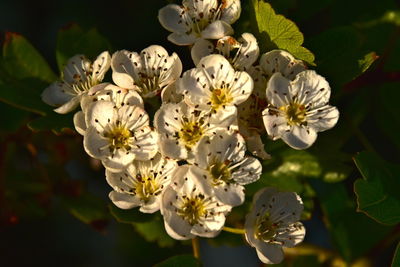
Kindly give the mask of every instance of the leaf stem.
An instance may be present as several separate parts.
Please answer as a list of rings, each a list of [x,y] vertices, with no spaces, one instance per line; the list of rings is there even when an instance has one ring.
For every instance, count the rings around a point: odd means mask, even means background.
[[[199,239],[196,237],[195,236],[192,240],[193,255],[196,259],[200,259],[200,252]]]
[[[224,226],[222,230],[224,230],[224,231],[236,234],[245,234],[245,229],[236,228],[228,227]]]

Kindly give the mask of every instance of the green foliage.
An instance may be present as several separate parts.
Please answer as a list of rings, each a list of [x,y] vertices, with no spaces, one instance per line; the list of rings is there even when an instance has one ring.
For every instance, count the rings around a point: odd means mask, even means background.
[[[117,207],[113,204],[108,205],[108,207],[111,214],[118,222],[123,223],[127,223],[132,224],[138,222],[146,222],[154,219],[156,215],[152,214],[145,214],[140,212],[137,208],[126,210],[121,209]]]
[[[265,52],[274,49],[281,49],[286,50],[292,54],[297,58],[303,60],[311,65],[314,65],[314,55],[307,49],[302,46],[304,39],[303,35],[298,28],[295,23],[281,15],[277,15],[269,3],[267,3],[262,0],[252,0],[253,5],[253,9],[251,13],[253,21],[252,25],[256,28],[254,30],[256,36],[258,37],[259,43],[261,50]]]
[[[201,265],[199,261],[191,255],[177,255],[179,256],[174,256],[162,262],[155,265],[155,267],[200,267]]]
[[[359,257],[372,248],[375,244],[381,240],[390,232],[392,228],[380,225],[364,215],[355,212],[355,203],[349,196],[344,185],[340,183],[327,185],[327,184],[318,183],[315,187],[324,214],[326,219],[327,226],[334,244],[343,258],[348,262],[349,262]]]
[[[21,109],[43,115],[47,113],[50,109],[46,104],[42,102],[40,95],[43,90],[46,86],[48,82],[55,78],[55,76],[45,61],[34,47],[22,36],[12,33],[6,33],[6,40],[3,45],[3,49],[2,56],[0,60],[0,101]]]
[[[367,70],[378,57],[374,52],[366,51],[363,49],[360,35],[354,27],[346,26],[327,30],[309,40],[309,47],[315,52],[317,60],[318,70],[322,75],[326,76],[328,81],[333,84],[333,88],[337,90],[346,83],[349,82],[357,77]]]
[[[169,236],[165,231],[163,219],[159,216],[156,216],[153,220],[145,222],[138,222],[133,224],[136,231],[144,237],[146,241],[151,242],[157,242],[157,244],[161,247],[172,247],[175,243],[176,241]]]
[[[11,75],[15,78],[20,80],[28,78],[34,78],[38,79],[42,81],[49,82],[53,81],[56,77],[50,68],[45,60],[33,46],[23,36],[13,33],[8,32],[6,35],[6,39],[3,46],[3,65],[6,72]]]
[[[68,59],[78,54],[82,54],[90,59],[94,59],[102,52],[107,50],[111,50],[111,46],[107,39],[100,35],[97,30],[93,28],[89,30],[83,30],[79,25],[73,24],[59,31],[58,35],[56,51],[56,56],[58,67],[61,72]]]
[[[396,249],[393,259],[392,264],[391,266],[393,267],[400,266],[400,242],[399,242],[396,248]]]
[[[63,203],[67,206],[66,207],[72,215],[81,221],[87,224],[95,224],[100,221],[102,221],[108,218],[108,214],[103,200],[95,196],[88,193],[83,194],[77,197],[67,197],[63,199]]]
[[[366,152],[362,152],[353,159],[364,179],[359,179],[355,182],[354,187],[358,202],[358,210],[363,212],[374,219],[383,224],[394,225],[400,222],[400,200],[399,193],[400,183],[398,179],[400,176],[400,170],[399,166],[385,162],[375,154]]]
[[[44,116],[38,118],[29,122],[27,127],[33,131],[42,131],[51,130],[56,134],[60,134],[74,128],[73,121],[73,114],[62,114],[62,115],[54,112],[50,112]]]

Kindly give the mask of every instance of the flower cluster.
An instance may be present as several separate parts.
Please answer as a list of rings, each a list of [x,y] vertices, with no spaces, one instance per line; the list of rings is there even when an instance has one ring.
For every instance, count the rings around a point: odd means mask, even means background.
[[[334,127],[338,119],[338,109],[329,105],[330,89],[328,82],[286,51],[275,50],[260,54],[256,38],[250,33],[244,33],[236,40],[231,25],[239,18],[241,10],[240,0],[183,0],[182,6],[171,4],[159,10],[159,20],[162,26],[171,32],[167,39],[178,45],[190,45],[194,67],[184,72],[180,58],[174,53],[170,54],[160,45],[152,45],[138,53],[125,50],[117,51],[111,56],[106,50],[92,63],[82,55],[75,56],[67,62],[60,81],[51,84],[42,94],[43,101],[56,107],[57,113],[67,113],[81,106],[74,116],[75,130],[82,135],[84,148],[88,155],[101,161],[106,170],[106,180],[113,189],[109,195],[113,203],[121,209],[139,208],[142,213],[162,212],[166,231],[172,237],[179,240],[191,239],[196,236],[214,237],[223,229],[226,217],[232,209],[245,202],[245,185],[258,181],[262,172],[262,166],[258,158],[267,159],[271,156],[265,151],[262,136],[269,136],[272,140],[281,139],[294,149],[304,149],[314,144],[318,132]],[[277,263],[283,259],[282,246],[291,247],[302,241],[305,231],[299,220],[303,207],[300,197],[292,192],[279,192],[273,188],[267,188],[255,194],[252,211],[247,215],[245,224],[246,238],[250,245],[256,247],[260,259],[266,263]],[[161,100],[153,119],[148,115],[145,106],[153,98]],[[112,71],[112,83],[101,83],[110,66]]]

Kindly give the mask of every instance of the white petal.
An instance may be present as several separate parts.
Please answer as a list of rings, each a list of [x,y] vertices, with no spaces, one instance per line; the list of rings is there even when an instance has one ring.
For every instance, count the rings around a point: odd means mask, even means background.
[[[141,62],[140,57],[137,53],[132,53],[126,50],[122,50],[114,53],[111,60],[111,66],[113,71],[112,76],[114,83],[120,87],[128,89],[133,89],[138,88],[134,85],[135,83],[135,79],[138,79],[138,70],[141,66],[140,67]],[[137,67],[134,66],[137,64]]]
[[[106,73],[110,67],[111,61],[111,57],[108,51],[104,51],[99,55],[93,63],[93,77],[98,81],[104,80],[103,79]]]
[[[196,66],[200,60],[204,57],[213,53],[214,49],[214,45],[210,41],[200,38],[198,39],[197,39],[193,46],[191,50],[191,56],[193,61]]]
[[[74,84],[82,82],[86,82],[88,78],[86,74],[91,72],[91,61],[87,59],[84,55],[76,55],[74,56],[68,60],[67,64],[64,69],[63,72],[62,76],[63,80],[69,84]]]
[[[177,45],[184,46],[193,44],[196,41],[197,37],[193,34],[187,35],[189,34],[184,33],[180,33],[174,32],[169,35],[168,35],[167,39],[171,42]]]
[[[290,224],[297,222],[299,220],[304,208],[301,198],[294,192],[279,192],[274,194],[269,204],[273,207],[270,208],[270,219],[275,222],[282,221],[283,223]]]
[[[277,237],[277,241],[278,241],[282,242],[284,247],[293,247],[300,243],[304,240],[306,230],[305,229],[301,222],[298,222],[294,224],[289,228],[293,231],[284,232]]]
[[[75,114],[73,118],[74,125],[76,130],[79,134],[84,135],[87,127],[86,128],[85,117],[84,112],[80,111],[76,113]]]
[[[217,20],[208,25],[201,33],[201,37],[205,39],[219,39],[223,37],[228,35],[232,35],[234,32],[232,28],[229,24],[224,21],[220,20]]]
[[[85,132],[84,137],[84,148],[87,153],[92,157],[97,159],[101,159],[105,157],[108,153],[109,152],[107,147],[109,144],[109,140],[106,139],[100,135],[97,131],[95,127],[88,127]]]
[[[305,149],[311,146],[315,141],[317,137],[317,134],[314,129],[310,128],[307,129],[307,128],[299,126],[292,126],[290,130],[288,131],[283,132],[281,137],[284,142],[288,144],[292,148],[300,150],[301,149]]]
[[[72,111],[78,107],[80,103],[81,96],[78,96],[74,97],[64,104],[56,109],[54,109],[54,111],[60,114],[65,114]]]
[[[284,77],[283,77],[281,73],[278,72],[273,75],[272,76],[268,82],[267,87],[266,94],[267,98],[272,105],[276,107],[284,106],[285,105],[289,104],[292,96],[291,91],[291,85],[290,80]]]
[[[112,172],[119,172],[123,170],[136,158],[135,154],[131,152],[129,153],[124,150],[123,151],[120,149],[116,149],[113,153],[111,157],[111,155],[107,155],[108,157],[102,160],[104,167]]]
[[[257,41],[255,37],[250,33],[243,33],[241,37],[238,41],[242,43],[242,47],[240,49],[240,53],[237,58],[234,65],[235,65],[237,69],[243,70],[247,70],[258,58],[259,54],[259,49]]]
[[[269,79],[274,73],[278,72],[282,74],[282,75],[290,80],[293,80],[297,74],[305,70],[306,68],[303,62],[294,58],[291,54],[285,51],[281,50],[273,50],[269,52],[262,55],[260,59],[260,65],[264,73]]]
[[[262,171],[262,167],[260,161],[252,157],[245,157],[247,158],[243,161],[238,170],[234,171],[232,175],[233,180],[235,180],[238,184],[245,185],[257,181],[260,177]]]
[[[305,104],[305,105],[310,104],[312,108],[318,108],[324,106],[328,103],[330,97],[331,91],[329,84],[324,77],[320,76],[316,72],[311,70],[307,70],[302,72],[297,75],[295,80],[292,83],[293,93],[298,95],[299,102]]]
[[[111,102],[102,100],[100,101],[95,102],[88,107],[86,112],[85,113],[85,119],[87,127],[92,126],[93,126],[99,131],[103,132],[106,125],[112,121],[116,112],[114,108],[114,104]]]
[[[53,106],[59,106],[64,104],[71,100],[75,95],[72,89],[69,85],[63,82],[54,82],[48,87],[44,90],[41,96],[43,101],[47,104]]]
[[[265,151],[263,142],[260,135],[256,134],[257,135],[253,135],[246,138],[246,142],[247,148],[253,155],[258,157],[264,160],[270,159],[271,157],[271,155],[270,155]]]
[[[225,3],[226,7],[223,9],[222,10],[222,14],[221,19],[226,22],[230,24],[232,24],[240,17],[241,9],[241,5],[240,0],[226,0]]]
[[[270,264],[277,264],[281,262],[284,258],[284,256],[283,251],[281,246],[276,244],[268,244],[263,242],[258,244],[260,245],[256,247],[258,257],[263,263]]]
[[[159,10],[158,17],[160,24],[166,29],[171,32],[179,32],[183,33],[187,31],[189,29],[188,28],[181,18],[181,14],[185,11],[179,6],[175,4],[169,4]]]
[[[148,160],[154,157],[158,151],[158,137],[156,132],[152,131],[151,131],[149,127],[145,127],[144,129],[143,127],[144,132],[141,132],[142,129],[140,130],[141,134],[137,135],[137,139],[132,149],[132,153],[134,153],[137,160]]]
[[[111,200],[118,208],[123,209],[130,209],[136,207],[140,205],[140,202],[133,196],[128,194],[116,192],[117,191],[112,191],[109,193],[109,197]]]
[[[278,114],[270,114],[268,109],[265,109],[262,114],[263,118],[264,125],[269,136],[274,140],[281,138],[281,137],[286,131],[290,130],[290,126],[288,125],[287,124],[287,119],[284,117]]]
[[[335,126],[338,120],[339,116],[339,112],[336,107],[335,107],[327,105],[317,109],[311,116],[307,116],[307,121],[309,126],[313,128],[316,132],[319,132],[327,130]]]
[[[241,205],[244,202],[245,198],[244,187],[238,184],[232,184],[227,184],[216,186],[214,186],[214,190],[216,198],[223,203],[233,207]]]

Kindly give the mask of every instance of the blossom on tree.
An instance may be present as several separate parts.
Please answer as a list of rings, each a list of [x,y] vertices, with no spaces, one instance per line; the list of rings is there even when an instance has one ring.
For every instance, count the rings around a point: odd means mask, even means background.
[[[330,96],[330,87],[328,83],[322,76],[318,75],[315,71],[308,70],[299,73],[293,81],[286,78],[280,73],[275,73],[269,80],[266,93],[268,101],[268,106],[263,112],[263,119],[268,135],[274,140],[281,138],[286,143],[294,149],[304,149],[310,147],[315,141],[317,137],[317,132],[325,131],[335,126],[339,116],[339,112],[336,108],[328,104]]]
[[[305,233],[305,229],[301,222],[299,222],[301,214],[303,210],[303,204],[301,199],[295,192],[278,192],[275,188],[270,187],[259,190],[254,196],[252,209],[246,217],[245,226],[245,236],[247,241],[251,246],[256,248],[257,254],[259,258],[263,263],[270,264],[277,264],[281,262],[284,256],[282,247],[293,247],[304,240]]]
[[[198,174],[199,169],[195,166],[184,165],[179,167],[174,174],[171,183],[166,189],[162,197],[161,214],[163,215],[165,228],[168,234],[173,238],[179,240],[191,239],[196,236],[209,237],[215,237],[221,230],[225,222],[225,216],[231,210],[231,206],[224,204],[216,199],[212,193],[212,189],[205,179]]]
[[[172,160],[164,158],[158,153],[154,158],[146,161],[142,161],[136,160],[129,164],[124,171],[116,173],[106,170],[106,178],[108,183],[114,190],[110,192],[109,197],[116,206],[122,209],[129,209],[140,206],[140,211],[146,213],[154,213],[160,209],[161,200],[161,196],[165,189],[170,183],[172,175],[177,167],[177,163]]]
[[[42,96],[43,101],[47,104],[58,107],[54,110],[58,113],[65,114],[75,109],[80,103],[82,97],[86,96],[89,90],[94,86],[100,83],[103,79],[110,66],[111,58],[109,52],[106,51],[101,53],[93,63],[83,55],[77,55],[69,59],[66,66],[65,66],[61,76],[61,80],[53,83],[43,91]]]
[[[200,1],[196,0],[182,0],[182,6],[174,4],[170,4],[159,10],[158,19],[163,27],[172,33],[168,36],[168,40],[177,45],[192,45],[198,38],[209,39],[219,39],[225,36],[233,34],[233,30],[231,26],[240,16],[241,8],[240,0],[204,0]]]
[[[113,71],[112,76],[114,83],[123,88],[137,90],[143,98],[153,97],[169,87],[173,87],[175,82],[181,74],[182,70],[182,63],[176,53],[174,53],[170,56],[164,48],[158,45],[152,45],[141,51],[141,53],[131,52],[124,50],[118,51],[113,54],[111,61],[111,66]]]
[[[202,175],[208,182],[212,188],[217,199],[226,204],[232,206],[237,206],[242,204],[245,198],[244,185],[255,182],[260,178],[262,167],[260,162],[256,159],[245,155],[246,148],[244,139],[237,133],[230,132],[225,130],[219,130],[214,136],[208,137],[204,137],[200,142],[199,147],[201,147],[195,155],[194,159],[188,161],[198,167],[202,170]]]

